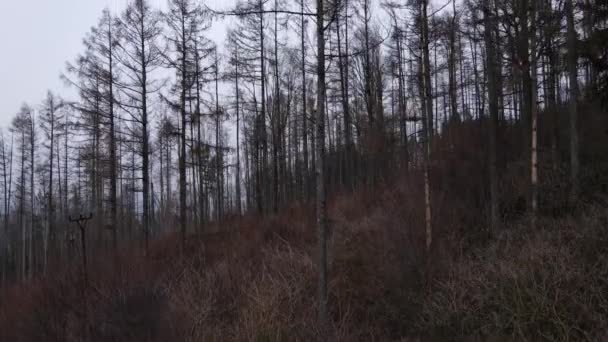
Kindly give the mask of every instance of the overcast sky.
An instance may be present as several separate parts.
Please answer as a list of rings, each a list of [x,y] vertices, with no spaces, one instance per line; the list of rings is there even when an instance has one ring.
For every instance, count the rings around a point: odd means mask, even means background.
[[[92,26],[96,24],[103,9],[107,6],[115,15],[123,9],[128,0],[0,0],[0,41],[2,45],[0,52],[0,127],[7,127],[24,101],[37,108],[49,89],[65,97],[74,97],[75,92],[67,87],[59,77],[60,73],[64,71],[66,61],[73,61],[78,54],[82,52],[82,39]],[[208,37],[221,44],[223,39],[224,25],[216,22]],[[204,3],[215,9],[224,8],[235,0],[209,0]],[[151,5],[156,8],[164,8],[168,0],[149,0]],[[435,0],[431,3],[443,2]]]
[[[48,89],[61,93],[66,93],[65,85],[58,77],[64,69],[66,61],[73,60],[78,53],[82,51],[82,39],[87,31],[96,23],[103,7],[116,8],[125,0],[0,0],[0,39],[2,46],[0,57],[0,126],[6,127],[23,102],[27,102],[31,105],[38,106]]]
[[[78,54],[82,52],[82,39],[92,26],[96,24],[104,8],[108,7],[114,13],[121,12],[128,0],[0,0],[0,64],[0,127],[6,127],[24,101],[37,108],[48,89],[68,97],[73,96],[74,91],[69,89],[59,77],[60,73],[64,71],[66,61],[73,61]],[[167,0],[149,0],[151,5],[156,8],[165,7]],[[217,0],[213,0],[213,4],[222,4]]]

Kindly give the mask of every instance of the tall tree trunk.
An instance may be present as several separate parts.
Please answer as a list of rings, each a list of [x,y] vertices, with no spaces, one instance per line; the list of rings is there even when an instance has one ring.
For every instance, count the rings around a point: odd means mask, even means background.
[[[343,115],[345,152],[344,159],[344,183],[349,191],[353,191],[354,187],[352,171],[353,171],[352,162],[353,155],[352,146],[353,143],[352,138],[351,117],[349,105],[348,85],[348,56],[344,56],[342,52],[341,36],[340,31],[340,17],[339,13],[336,17],[336,26],[338,49],[338,62],[340,77],[340,85]],[[348,2],[345,5],[346,12],[348,8]]]
[[[458,113],[458,107],[456,77],[456,40],[457,20],[457,16],[455,4],[455,1],[452,1],[454,14],[451,23],[451,27],[449,31],[449,46],[450,44],[449,53],[448,63],[449,69],[449,91],[450,95],[451,115],[452,120],[460,121]],[[463,101],[463,109],[465,105]]]
[[[531,103],[532,107],[530,108],[531,118],[531,203],[533,219],[533,226],[535,227],[538,208],[538,124],[538,104],[537,106],[538,91],[536,45],[536,28],[537,24],[536,13],[536,6],[534,2],[532,2],[530,12],[530,20],[532,28],[530,34],[530,45],[531,49],[530,58],[531,96]]]
[[[201,123],[202,117],[200,105],[201,89],[201,84],[200,75],[201,75],[199,50],[198,49],[198,40],[194,39],[195,59],[195,68],[196,72],[195,76],[196,88],[196,113],[197,135],[197,166],[199,182],[198,196],[199,198],[198,203],[199,231],[202,231],[202,226],[205,220],[205,210],[204,177],[203,160]]]
[[[280,133],[281,119],[280,93],[279,74],[279,70],[278,66],[279,62],[278,49],[278,14],[276,11],[278,8],[278,1],[275,0],[274,27],[274,55],[275,59],[274,64],[275,91],[273,105],[273,137],[274,143],[272,147],[273,149],[273,210],[275,214],[278,212],[279,199],[280,176],[279,167],[280,151],[282,142]]]
[[[236,207],[239,217],[242,213],[241,200],[241,175],[240,152],[240,100],[239,83],[238,56],[238,52],[237,50],[236,61],[235,85],[236,95],[236,160],[236,177],[235,181],[236,201]]]
[[[30,121],[31,125],[30,130],[30,194],[30,214],[29,237],[28,268],[29,276],[30,280],[33,273],[32,267],[33,263],[33,235],[34,217],[35,213],[34,211],[35,185],[34,181],[35,165],[35,123],[34,118],[32,113],[30,112],[31,117]],[[56,248],[56,244],[52,247]],[[52,169],[52,163],[51,166]]]
[[[143,215],[142,219],[145,242],[145,251],[147,255],[148,253],[150,229],[149,224],[149,206],[150,202],[149,189],[149,147],[148,124],[147,91],[147,63],[145,53],[142,53],[141,58],[141,64],[142,68],[141,72],[142,98],[142,113],[141,117],[142,131],[142,188],[143,194],[142,199]],[[145,39],[142,35],[141,40],[141,50],[142,52],[146,51],[145,43]],[[143,22],[142,24],[142,32],[143,30]]]
[[[185,23],[182,21],[181,53],[180,60],[181,65],[180,70],[181,74],[180,85],[180,115],[181,119],[179,165],[179,204],[180,208],[179,215],[179,219],[181,239],[181,244],[182,250],[185,248],[186,238],[187,205],[186,200],[187,185],[186,184],[186,126],[186,80],[187,76],[186,72],[186,52],[185,29]],[[167,183],[168,185],[171,179],[167,179]]]
[[[364,40],[365,47],[364,56],[364,87],[366,108],[369,122],[369,127],[372,128],[374,127],[374,114],[375,106],[374,99],[372,96],[372,75],[370,61],[369,31],[369,22],[370,18],[369,11],[369,0],[363,0]]]
[[[270,192],[267,172],[268,170],[268,140],[266,130],[266,77],[265,58],[264,19],[264,2],[259,0],[260,20],[259,30],[260,38],[261,87],[261,107],[259,119],[259,127],[258,134],[260,135],[262,159],[260,168],[261,172],[260,176],[261,180],[262,202],[258,205],[262,213],[267,213]]]
[[[487,84],[489,103],[489,111],[490,117],[489,124],[489,157],[490,189],[490,228],[493,232],[497,229],[499,222],[498,210],[497,153],[497,137],[498,115],[498,97],[496,87],[496,64],[495,60],[496,54],[492,35],[494,23],[494,18],[491,7],[491,0],[484,0],[483,6],[484,16],[484,39],[486,47],[486,62]]]
[[[432,220],[431,199],[430,176],[430,165],[432,145],[433,129],[433,102],[431,90],[431,79],[430,70],[428,24],[427,12],[428,0],[420,0],[421,31],[422,65],[421,64],[422,74],[422,85],[424,105],[423,111],[424,115],[423,120],[423,127],[424,165],[425,221],[425,238],[427,255],[430,259],[430,251],[432,243]]]
[[[302,131],[303,149],[303,183],[302,181],[304,198],[307,200],[310,198],[309,171],[308,134],[307,98],[306,71],[305,61],[306,55],[305,43],[306,29],[306,23],[304,15],[302,13],[301,20],[301,28],[302,32],[301,37],[301,57],[302,91],[302,123],[303,127]],[[304,0],[301,0],[301,12],[304,13]]]
[[[317,59],[317,107],[315,125],[316,123],[316,152],[317,158],[315,167],[316,187],[316,207],[318,243],[318,284],[319,318],[322,332],[324,336],[328,327],[327,304],[327,216],[326,198],[324,177],[325,165],[325,98],[326,94],[325,75],[325,49],[324,26],[324,0],[316,0],[317,8],[316,17]]]
[[[578,59],[577,48],[577,37],[574,19],[574,9],[572,0],[565,0],[565,10],[567,25],[567,44],[568,50],[567,63],[567,67],[569,79],[569,84],[570,96],[568,108],[569,113],[570,135],[570,181],[571,193],[570,195],[572,203],[576,203],[579,191],[579,149],[577,121],[578,121],[578,112],[577,103],[579,90],[578,87],[578,80],[577,63]]]
[[[49,96],[49,113],[50,119],[49,124],[50,122],[49,160],[48,164],[49,168],[47,201],[47,224],[49,235],[49,241],[50,239],[49,247],[51,255],[55,254],[56,240],[56,234],[54,228],[54,213],[53,190],[53,178],[54,174],[53,170],[54,152],[54,138],[55,134],[54,130],[55,118],[55,105],[52,99]],[[34,156],[34,149],[33,138],[31,138],[31,143],[30,150],[32,162],[33,164]],[[34,187],[33,182],[33,166],[32,168],[31,186],[32,192]],[[32,122],[31,133],[33,134],[34,127]],[[31,196],[35,196],[32,193]]]
[[[26,134],[25,127],[22,127],[21,138],[21,162],[20,169],[21,173],[20,178],[20,188],[19,219],[21,234],[21,280],[25,282],[26,276],[26,235],[25,212],[25,191],[26,187],[25,170],[25,162],[27,153],[26,150]],[[45,261],[47,254],[45,249]]]
[[[117,172],[116,139],[115,118],[114,107],[114,93],[113,54],[113,48],[114,40],[112,36],[112,25],[111,20],[108,20],[108,42],[109,50],[108,54],[109,58],[108,62],[109,72],[109,78],[108,83],[109,89],[108,94],[109,116],[109,130],[110,148],[109,153],[110,161],[110,220],[112,232],[112,238],[113,248],[116,249],[118,245],[118,236],[117,201],[117,180],[118,176]]]
[[[219,63],[216,49],[215,54],[215,65],[214,69],[215,77],[215,99],[216,109],[215,107],[216,115],[215,114],[216,122],[216,130],[215,134],[216,154],[216,219],[218,223],[221,220],[223,208],[223,184],[222,180],[223,174],[223,169],[222,150],[220,136],[220,118],[219,95],[218,85],[219,81],[218,71]]]
[[[407,102],[405,96],[405,75],[403,65],[403,56],[402,37],[403,31],[398,28],[397,47],[397,51],[398,57],[397,61],[398,65],[398,108],[400,120],[400,137],[403,153],[405,168],[407,173],[409,170],[409,156],[408,145],[407,122]]]
[[[523,135],[522,139],[523,145],[523,155],[526,160],[531,160],[531,142],[530,140],[532,108],[537,104],[533,103],[532,96],[533,81],[530,66],[530,36],[529,19],[530,15],[529,10],[529,0],[519,0],[518,13],[521,30],[518,39],[518,62],[522,80],[522,95],[523,101],[521,102],[522,108],[521,112],[522,128]]]

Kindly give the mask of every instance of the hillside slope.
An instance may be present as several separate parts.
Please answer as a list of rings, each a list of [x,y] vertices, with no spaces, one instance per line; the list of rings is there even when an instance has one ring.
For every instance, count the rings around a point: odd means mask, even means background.
[[[399,207],[409,198],[404,187],[393,187],[374,195],[368,193],[335,199],[330,209],[333,231],[331,240],[330,299],[335,340],[387,340],[418,336],[440,340],[450,337],[455,340],[473,336],[559,340],[592,340],[606,336],[608,301],[604,295],[608,289],[608,240],[604,231],[608,220],[607,203],[586,206],[575,216],[542,219],[536,232],[523,222],[512,224],[482,246],[464,248],[436,255],[435,278],[429,288],[423,285],[415,234],[408,231],[409,218]],[[90,336],[94,341],[241,340],[315,340],[315,297],[314,234],[306,210],[295,208],[275,218],[254,224],[243,221],[231,223],[232,231],[205,235],[202,241],[191,240],[191,249],[180,257],[174,240],[160,242],[148,259],[138,256],[123,256],[112,270],[112,262],[97,263],[87,295]],[[0,306],[0,341],[77,341],[84,333],[85,303],[76,277],[62,276],[46,282],[4,292]]]
[[[526,194],[517,153],[517,127],[502,127],[503,166],[501,210],[504,226],[491,234],[485,227],[485,158],[468,147],[476,140],[483,141],[483,123],[463,124],[446,132],[437,144],[433,199],[435,237],[430,263],[424,262],[423,212],[421,176],[415,168],[408,173],[395,169],[395,181],[372,187],[361,186],[356,192],[333,195],[330,199],[329,288],[332,339],[341,341],[398,340],[598,340],[608,337],[608,257],[606,175],[605,115],[590,116],[584,126],[583,183],[584,194],[580,203],[565,203],[564,172],[545,167],[541,175],[541,213],[534,231],[520,199]],[[0,292],[0,341],[227,341],[318,340],[315,301],[316,288],[315,233],[312,207],[295,202],[278,215],[264,219],[252,215],[229,220],[216,227],[208,227],[205,234],[190,237],[185,251],[180,249],[177,235],[153,243],[147,256],[139,250],[95,257],[89,269],[90,285],[85,291],[76,261],[70,268]]]

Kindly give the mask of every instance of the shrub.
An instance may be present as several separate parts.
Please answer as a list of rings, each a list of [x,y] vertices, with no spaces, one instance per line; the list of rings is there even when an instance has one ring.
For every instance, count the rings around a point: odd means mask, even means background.
[[[431,294],[422,301],[423,310],[419,323],[419,329],[455,340],[460,340],[475,337],[483,340],[491,339],[564,341],[571,340],[597,340],[604,336],[608,322],[608,299],[604,296],[608,288],[608,251],[604,229],[607,218],[605,210],[598,208],[588,208],[586,217],[577,223],[574,219],[559,221],[552,219],[542,220],[537,231],[530,231],[527,225],[515,225],[502,232],[495,240],[454,263],[447,279],[438,281]]]

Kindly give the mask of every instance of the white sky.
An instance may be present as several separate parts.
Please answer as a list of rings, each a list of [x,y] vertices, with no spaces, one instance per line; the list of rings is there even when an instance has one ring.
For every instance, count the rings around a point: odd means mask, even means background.
[[[82,39],[92,26],[96,24],[103,9],[107,7],[115,14],[121,12],[128,0],[0,0],[0,61],[0,127],[7,127],[24,101],[37,108],[44,97],[48,89],[65,97],[69,98],[74,96],[74,91],[69,89],[58,77],[65,69],[65,63],[73,60],[82,50]],[[224,39],[225,24],[215,24],[207,36],[221,45]],[[206,0],[207,5],[216,9],[225,9],[235,0]],[[168,0],[149,0],[151,5],[156,8],[164,8]],[[432,3],[442,3],[449,0],[434,1]]]
[[[73,60],[82,49],[82,37],[96,23],[104,7],[115,9],[123,0],[0,0],[0,41],[2,45],[0,56],[0,126],[7,126],[23,101],[37,107],[48,89],[61,93],[66,93],[65,86],[59,78],[60,73],[64,70],[66,61]]]
[[[58,76],[65,70],[65,63],[73,60],[83,50],[82,39],[92,26],[97,23],[103,9],[107,6],[115,15],[123,9],[128,0],[0,0],[0,127],[7,127],[24,101],[36,108],[44,97],[48,89],[66,97],[73,96],[74,91],[69,89]],[[168,0],[149,0],[151,5],[156,8],[164,8]],[[223,9],[227,1],[213,0],[206,2]],[[223,40],[222,29],[214,28],[212,34]]]

